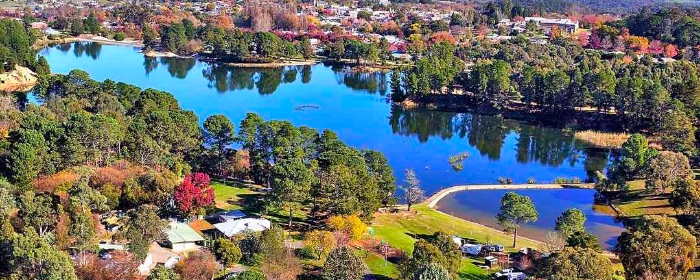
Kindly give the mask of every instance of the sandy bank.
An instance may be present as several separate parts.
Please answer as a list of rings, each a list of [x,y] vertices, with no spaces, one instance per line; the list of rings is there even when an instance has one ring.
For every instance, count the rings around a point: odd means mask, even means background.
[[[144,46],[143,42],[135,40],[128,40],[118,41],[101,36],[89,35],[84,34],[77,37],[77,40],[80,41],[95,42],[103,44],[129,46],[138,47],[142,48]]]
[[[19,66],[15,66],[14,70],[4,73],[0,74],[0,91],[26,91],[32,88],[37,82],[37,78],[36,73],[25,67]]]

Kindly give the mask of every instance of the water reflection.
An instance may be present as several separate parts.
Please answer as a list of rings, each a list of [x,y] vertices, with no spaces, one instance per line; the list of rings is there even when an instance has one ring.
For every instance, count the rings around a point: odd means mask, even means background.
[[[348,69],[344,69],[336,72],[336,79],[339,84],[343,84],[352,89],[363,91],[374,94],[378,93],[383,96],[388,92],[388,82],[386,73],[378,72],[369,73],[352,71]]]
[[[507,137],[514,136],[515,161],[522,164],[533,163],[554,167],[565,165],[573,167],[583,162],[589,180],[594,178],[596,171],[604,170],[608,164],[610,156],[610,152],[606,150],[593,149],[574,139],[571,133],[557,129],[528,125],[518,121],[506,119],[496,116],[418,109],[408,109],[398,106],[392,106],[389,119],[389,123],[394,134],[416,137],[421,143],[427,143],[431,137],[438,137],[444,140],[456,137],[464,139],[482,155],[493,161],[501,160],[502,155]]]
[[[98,43],[92,42],[74,42],[72,47],[75,57],[79,58],[85,55],[96,61],[99,57],[100,53],[102,49],[102,45]]]
[[[182,58],[171,58],[163,57],[159,59],[159,64],[163,64],[163,65],[167,66],[168,73],[173,77],[180,79],[185,79],[190,70],[192,70],[196,63],[196,59]]]

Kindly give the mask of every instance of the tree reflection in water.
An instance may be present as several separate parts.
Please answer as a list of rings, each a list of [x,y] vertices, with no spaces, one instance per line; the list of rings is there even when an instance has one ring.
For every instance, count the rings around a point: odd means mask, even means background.
[[[93,59],[93,60],[97,60],[102,49],[102,45],[98,43],[92,42],[74,42],[72,46],[75,57],[79,58],[85,55]],[[64,44],[67,45],[69,44]]]
[[[387,74],[382,72],[359,72],[350,70],[349,67],[331,67],[335,73],[337,82],[346,86],[354,90],[363,91],[373,94],[379,93],[383,97],[388,91],[388,85]]]
[[[610,151],[590,148],[579,141],[575,141],[572,134],[559,129],[528,125],[517,121],[495,116],[440,111],[420,109],[408,109],[398,106],[392,106],[389,121],[393,133],[406,136],[415,136],[421,143],[425,143],[432,137],[438,137],[444,140],[452,139],[453,137],[466,138],[469,145],[475,148],[482,155],[491,160],[500,160],[506,138],[510,133],[515,133],[515,160],[519,163],[527,163],[536,162],[547,166],[556,167],[566,164],[573,166],[582,161],[590,180],[594,177],[596,171],[604,170],[608,163],[611,155]]]

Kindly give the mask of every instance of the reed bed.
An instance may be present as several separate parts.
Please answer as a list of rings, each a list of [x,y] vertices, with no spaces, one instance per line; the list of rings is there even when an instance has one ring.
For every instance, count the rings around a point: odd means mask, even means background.
[[[601,148],[615,149],[619,149],[629,136],[628,134],[624,133],[619,133],[601,132],[588,130],[586,131],[579,131],[574,134],[574,138],[581,141],[593,146]]]

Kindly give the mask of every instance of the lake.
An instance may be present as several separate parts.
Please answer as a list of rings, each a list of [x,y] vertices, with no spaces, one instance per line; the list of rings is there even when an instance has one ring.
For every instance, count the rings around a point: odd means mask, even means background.
[[[594,209],[594,197],[595,191],[590,189],[529,189],[525,190],[514,190],[514,192],[531,198],[538,212],[539,216],[537,221],[523,226],[518,230],[519,235],[539,240],[545,240],[547,233],[554,230],[556,217],[569,208],[576,208],[582,211],[586,216],[587,220],[585,224],[586,231],[596,235],[601,246],[607,250],[611,250],[617,242],[617,238],[624,229],[621,223],[617,222],[613,216],[599,211],[604,206]],[[471,190],[452,193],[441,200],[436,207],[441,211],[459,217],[495,228],[501,229],[495,217],[499,210],[501,197],[510,190]]]
[[[49,47],[40,52],[49,62],[52,72],[65,74],[74,69],[84,70],[94,79],[101,81],[107,79],[170,92],[177,98],[182,108],[194,111],[202,121],[212,114],[225,114],[236,124],[249,112],[255,112],[265,119],[287,120],[298,126],[305,125],[320,130],[328,128],[336,132],[341,139],[354,147],[378,150],[385,154],[401,185],[404,169],[414,169],[427,195],[453,185],[496,183],[499,177],[512,179],[516,183],[525,183],[530,177],[538,182],[551,182],[558,177],[589,179],[599,170],[604,170],[609,163],[610,152],[603,150],[592,149],[574,139],[571,131],[535,126],[494,116],[416,109],[408,110],[391,104],[388,100],[388,73],[355,73],[346,68],[323,65],[259,69],[232,67],[189,59],[169,58],[145,58],[135,47],[79,42]],[[461,171],[454,170],[448,161],[450,157],[461,153],[468,153]]]

